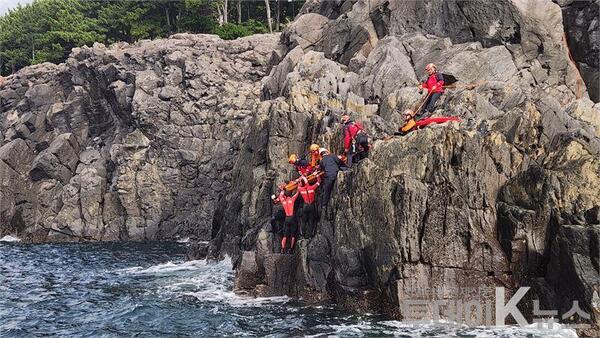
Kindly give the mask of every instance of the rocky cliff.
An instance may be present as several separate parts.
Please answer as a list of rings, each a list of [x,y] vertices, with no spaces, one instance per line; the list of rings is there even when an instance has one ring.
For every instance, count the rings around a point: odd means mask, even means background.
[[[0,149],[0,234],[15,234],[29,241],[128,240],[172,239],[178,236],[191,236],[209,241],[213,215],[221,196],[231,188],[231,174],[247,131],[247,125],[260,106],[261,80],[267,74],[269,57],[277,42],[277,36],[256,36],[227,43],[214,36],[179,34],[167,40],[142,41],[133,45],[115,44],[108,48],[99,44],[74,50],[64,65],[43,64],[26,68],[9,78],[0,90],[2,115],[0,130],[2,145]]]
[[[565,15],[572,4],[530,0],[468,1],[310,0],[281,36],[257,36],[226,42],[212,36],[176,35],[170,39],[76,49],[65,64],[32,66],[11,77],[0,90],[2,113],[0,160],[0,234],[13,233],[34,241],[59,240],[117,240],[172,239],[178,236],[193,236],[199,240],[194,249],[214,256],[231,255],[237,263],[236,288],[255,295],[287,295],[309,299],[332,299],[353,308],[383,310],[402,317],[398,300],[408,297],[413,287],[458,287],[531,286],[542,307],[568,311],[574,299],[598,321],[591,297],[599,290],[600,176],[600,106],[591,100],[565,44]],[[267,230],[272,207],[269,197],[276,185],[291,175],[287,154],[304,152],[312,142],[340,152],[339,112],[349,111],[365,125],[374,144],[369,158],[339,176],[329,208],[322,212],[316,236],[302,240],[295,255],[278,255],[277,238]],[[385,140],[402,122],[399,111],[416,106],[421,97],[415,88],[429,61],[459,78],[459,85],[442,96],[436,114],[459,116],[462,122],[429,127],[400,138]]]
[[[598,246],[600,191],[600,106],[590,100],[565,42],[561,7],[549,1],[439,1],[417,2],[374,1],[308,1],[299,17],[286,29],[274,57],[276,65],[264,80],[263,96],[270,105],[267,114],[256,116],[240,160],[234,169],[234,189],[224,196],[225,212],[214,219],[218,233],[211,247],[214,253],[244,251],[239,261],[237,288],[258,295],[286,294],[307,299],[332,299],[353,308],[387,310],[402,317],[398,300],[409,298],[412,287],[431,288],[443,286],[446,292],[468,288],[503,286],[513,291],[520,286],[532,286],[531,299],[539,299],[543,308],[567,312],[575,299],[597,321],[597,309],[592,306],[593,291],[599,291]],[[275,184],[289,176],[291,169],[284,161],[289,152],[301,152],[311,143],[325,144],[338,153],[340,128],[335,116],[338,111],[350,111],[366,125],[374,142],[370,158],[339,176],[331,209],[323,212],[316,236],[302,241],[295,256],[279,256],[277,239],[265,229],[270,208],[267,196]],[[461,117],[461,124],[431,127],[392,141],[382,140],[402,122],[398,111],[414,107],[420,97],[414,87],[428,62],[435,62],[444,71],[456,75],[462,84],[477,84],[446,91],[436,113]],[[457,298],[469,299],[458,291]]]

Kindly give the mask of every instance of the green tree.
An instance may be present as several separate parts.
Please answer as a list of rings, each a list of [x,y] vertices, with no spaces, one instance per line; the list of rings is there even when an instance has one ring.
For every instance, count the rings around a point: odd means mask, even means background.
[[[184,0],[180,6],[180,18],[178,22],[178,32],[203,33],[212,32],[217,24],[217,21],[215,17],[215,9],[209,0]]]
[[[95,42],[112,43],[120,41],[133,42],[137,40],[164,37],[176,32],[209,33],[217,34],[225,39],[233,39],[252,34],[269,32],[266,24],[270,15],[270,4],[276,6],[276,25],[279,21],[279,12],[286,21],[292,19],[304,0],[287,1],[265,0],[243,1],[239,0],[163,0],[143,1],[121,0],[34,0],[31,4],[19,6],[0,17],[0,75],[7,75],[29,65],[48,61],[57,63],[65,60],[72,48],[87,45],[91,45]],[[229,22],[228,17],[235,18],[237,13],[237,24]]]

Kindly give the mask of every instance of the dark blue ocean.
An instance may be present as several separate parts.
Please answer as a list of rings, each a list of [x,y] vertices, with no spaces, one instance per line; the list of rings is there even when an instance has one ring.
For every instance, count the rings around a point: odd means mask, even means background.
[[[0,337],[60,336],[65,337],[126,337],[187,336],[202,337],[225,336],[333,336],[466,337],[556,337],[573,336],[573,332],[558,329],[541,331],[536,328],[474,328],[458,327],[447,324],[408,324],[389,320],[377,315],[362,315],[345,312],[331,305],[311,306],[284,297],[259,299],[241,297],[232,292],[233,274],[231,262],[208,263],[204,261],[185,261],[185,243],[149,243],[43,244],[34,245],[0,241]]]

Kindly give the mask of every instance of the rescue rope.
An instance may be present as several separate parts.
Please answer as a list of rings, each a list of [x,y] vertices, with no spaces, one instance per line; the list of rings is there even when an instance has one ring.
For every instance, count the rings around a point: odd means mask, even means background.
[[[428,92],[427,96],[423,99],[421,103],[416,110],[413,111],[413,117],[421,110],[424,105],[428,100],[432,94],[432,91],[428,91]]]

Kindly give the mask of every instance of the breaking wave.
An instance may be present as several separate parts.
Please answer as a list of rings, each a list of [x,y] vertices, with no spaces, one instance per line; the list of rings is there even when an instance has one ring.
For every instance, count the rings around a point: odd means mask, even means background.
[[[5,237],[0,238],[0,242],[19,242],[22,241],[18,238],[10,235],[3,236]]]

